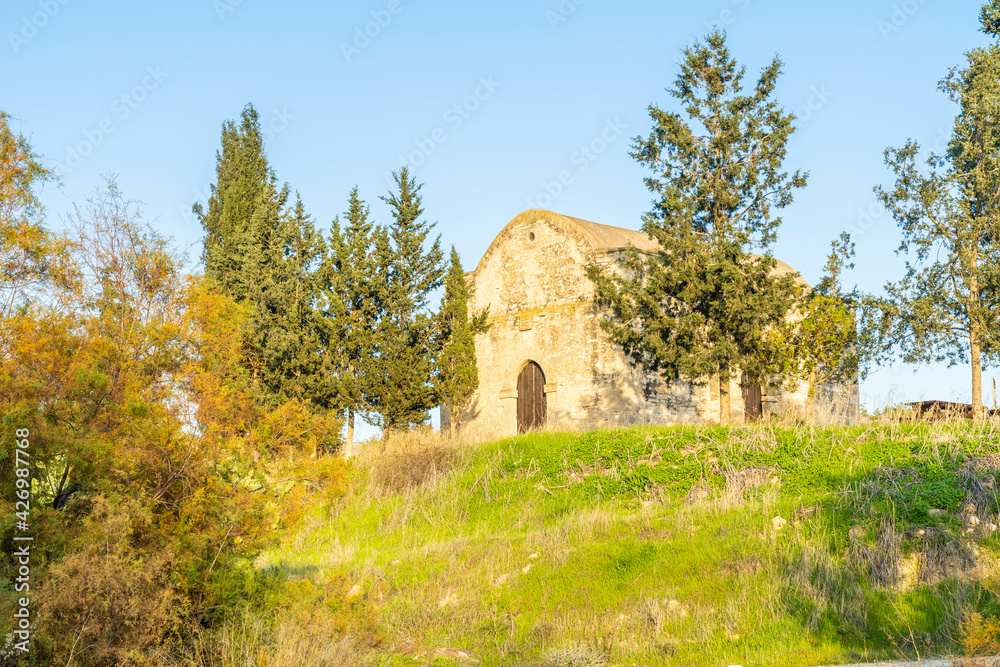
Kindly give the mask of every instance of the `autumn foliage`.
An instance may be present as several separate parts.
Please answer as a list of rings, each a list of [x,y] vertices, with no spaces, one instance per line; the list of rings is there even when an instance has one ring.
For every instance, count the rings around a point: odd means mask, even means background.
[[[276,529],[297,521],[310,508],[333,499],[342,489],[345,468],[341,458],[326,454],[340,424],[332,417],[296,399],[270,408],[240,362],[248,325],[245,311],[204,278],[188,274],[168,243],[143,222],[136,208],[109,179],[108,187],[75,211],[63,236],[56,239],[26,218],[19,220],[4,208],[2,258],[32,248],[37,261],[32,280],[19,282],[16,295],[8,273],[3,276],[10,306],[0,312],[0,479],[11,480],[13,430],[29,428],[32,469],[31,533],[36,536],[31,593],[37,626],[30,661],[39,664],[154,664],[152,656],[185,642],[223,618],[258,585],[251,560],[276,537]],[[9,618],[14,603],[12,559],[0,556],[0,615]],[[0,489],[0,534],[9,546],[14,530],[13,485]]]

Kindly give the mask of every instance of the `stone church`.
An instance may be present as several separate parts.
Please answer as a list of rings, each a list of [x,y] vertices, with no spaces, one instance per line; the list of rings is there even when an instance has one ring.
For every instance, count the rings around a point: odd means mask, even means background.
[[[584,271],[589,261],[611,265],[617,253],[630,244],[644,251],[656,252],[658,243],[642,232],[599,224],[542,210],[528,210],[511,221],[494,240],[473,272],[466,274],[476,292],[469,311],[476,312],[489,306],[492,329],[475,337],[480,383],[462,422],[482,432],[505,436],[540,427],[583,429],[642,424],[718,422],[720,406],[718,380],[701,385],[678,381],[669,383],[632,365],[619,347],[611,343],[600,328],[594,288]],[[733,382],[730,389],[732,420],[752,419],[763,414],[799,409],[805,404],[806,385],[793,392],[768,390]],[[848,419],[858,411],[857,383],[820,390],[815,403],[839,403]],[[779,262],[778,271],[793,272],[790,266]]]

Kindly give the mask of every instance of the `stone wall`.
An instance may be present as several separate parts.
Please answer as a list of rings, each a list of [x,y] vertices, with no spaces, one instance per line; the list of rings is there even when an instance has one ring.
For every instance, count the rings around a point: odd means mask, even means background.
[[[613,263],[613,254],[595,250],[591,242],[562,216],[533,210],[516,217],[493,242],[474,273],[467,274],[474,288],[472,310],[490,309],[491,330],[475,338],[480,386],[462,420],[483,434],[506,436],[517,434],[517,377],[529,360],[537,363],[544,373],[549,427],[580,429],[624,425],[719,421],[718,380],[700,386],[681,381],[668,383],[631,365],[620,349],[609,342],[599,325],[599,316],[594,303],[594,287],[584,272],[588,262]],[[803,391],[765,396],[765,410],[773,412],[791,409],[805,398]],[[744,408],[739,384],[731,383],[733,418],[741,419]]]

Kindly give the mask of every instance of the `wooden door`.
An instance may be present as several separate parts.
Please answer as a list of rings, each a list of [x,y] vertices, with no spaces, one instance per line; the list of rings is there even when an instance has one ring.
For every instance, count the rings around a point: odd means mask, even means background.
[[[517,390],[517,412],[518,432],[522,433],[529,430],[543,427],[545,423],[547,406],[544,390],[545,380],[544,375],[539,365],[533,361],[525,365],[518,377]]]
[[[762,389],[760,385],[751,382],[744,376],[742,382],[742,394],[745,406],[745,421],[750,422],[759,420],[762,415]]]

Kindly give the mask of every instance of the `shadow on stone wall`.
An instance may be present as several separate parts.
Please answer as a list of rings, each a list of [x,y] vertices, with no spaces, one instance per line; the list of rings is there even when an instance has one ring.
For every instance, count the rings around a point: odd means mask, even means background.
[[[584,420],[588,428],[658,424],[666,424],[697,420],[698,404],[694,387],[682,382],[668,384],[657,376],[650,376],[637,371],[627,373],[592,370],[592,385],[597,388],[590,398],[581,400],[576,409],[586,414]]]

